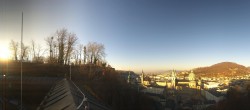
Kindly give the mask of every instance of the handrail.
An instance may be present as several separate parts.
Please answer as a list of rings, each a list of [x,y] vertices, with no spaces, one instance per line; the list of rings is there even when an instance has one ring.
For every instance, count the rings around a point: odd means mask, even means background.
[[[87,102],[87,108],[85,108],[85,110],[89,110],[90,106],[89,108],[90,104],[90,103],[98,106],[99,107],[103,108],[105,110],[110,110],[110,109],[100,104],[93,102],[95,101],[88,100],[88,99],[78,86],[71,80],[71,81],[73,84],[78,90],[79,92],[80,90],[80,92],[83,96],[84,97],[79,106],[77,106],[77,110],[80,109],[81,106],[83,106],[84,102]]]
[[[75,86],[77,85],[72,81],[72,82],[77,89],[83,96],[84,97],[79,106],[77,106],[77,109],[81,109],[79,108],[83,105],[84,101],[87,101],[87,99],[83,93],[78,87],[79,86]],[[88,106],[88,108],[89,108],[89,107]]]

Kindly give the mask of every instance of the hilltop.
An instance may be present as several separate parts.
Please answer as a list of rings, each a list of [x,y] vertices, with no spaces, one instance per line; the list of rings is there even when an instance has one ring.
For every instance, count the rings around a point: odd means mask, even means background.
[[[250,72],[248,68],[242,65],[232,62],[220,62],[222,63],[218,63],[208,67],[202,67],[194,69],[194,71],[199,78],[199,76],[204,77],[230,77],[235,76],[248,74]]]

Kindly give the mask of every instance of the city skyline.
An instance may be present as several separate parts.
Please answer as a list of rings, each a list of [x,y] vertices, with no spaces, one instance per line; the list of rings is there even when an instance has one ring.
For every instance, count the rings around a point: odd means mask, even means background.
[[[224,0],[220,1],[197,1],[193,0],[187,1],[153,1],[149,0],[143,1],[135,1],[131,0],[123,1],[110,0],[106,1],[93,0],[73,1],[66,0],[44,1],[13,0],[13,1],[2,0],[0,4],[0,34],[1,38],[0,43],[1,50],[8,48],[9,43],[11,39],[20,42],[21,30],[21,13],[24,12],[24,43],[29,44],[32,39],[42,45],[45,45],[45,38],[54,34],[58,29],[67,28],[70,32],[74,32],[79,39],[79,43],[86,45],[89,41],[94,41],[105,45],[107,55],[106,58],[109,64],[118,70],[130,70],[138,72],[142,70],[146,71],[161,71],[173,69],[180,70],[188,70],[199,67],[208,66],[221,62],[230,61],[246,66],[250,66],[250,51],[248,51],[250,36],[250,24],[249,20],[250,16],[250,2],[246,1],[228,1]]]

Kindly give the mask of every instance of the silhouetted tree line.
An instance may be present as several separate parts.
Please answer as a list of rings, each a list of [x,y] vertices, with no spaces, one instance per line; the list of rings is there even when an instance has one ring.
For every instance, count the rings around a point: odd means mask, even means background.
[[[12,40],[10,42],[9,46],[12,52],[13,60],[16,61],[21,60],[25,61],[29,61],[39,63],[37,62],[42,63],[46,62],[52,64],[68,65],[71,63],[73,63],[77,65],[86,64],[91,63],[89,64],[102,65],[106,65],[105,56],[106,56],[104,44],[94,42],[90,42],[86,45],[81,44],[78,42],[78,38],[76,34],[68,31],[65,27],[61,29],[57,30],[53,35],[45,38],[46,46],[47,47],[43,47],[38,43],[37,43],[33,40],[31,40],[31,44],[29,45],[24,44],[24,43],[20,44],[19,42]],[[21,44],[22,45],[22,53],[20,53],[21,48]]]

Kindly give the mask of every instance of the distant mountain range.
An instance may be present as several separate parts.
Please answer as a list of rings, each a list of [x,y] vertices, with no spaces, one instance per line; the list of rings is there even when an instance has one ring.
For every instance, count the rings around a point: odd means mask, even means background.
[[[241,75],[249,74],[250,72],[250,67],[246,67],[242,65],[236,63],[230,62],[220,62],[222,63],[215,64],[211,66],[207,67],[202,67],[194,69],[194,71],[197,77],[201,76],[202,77],[231,77]]]

